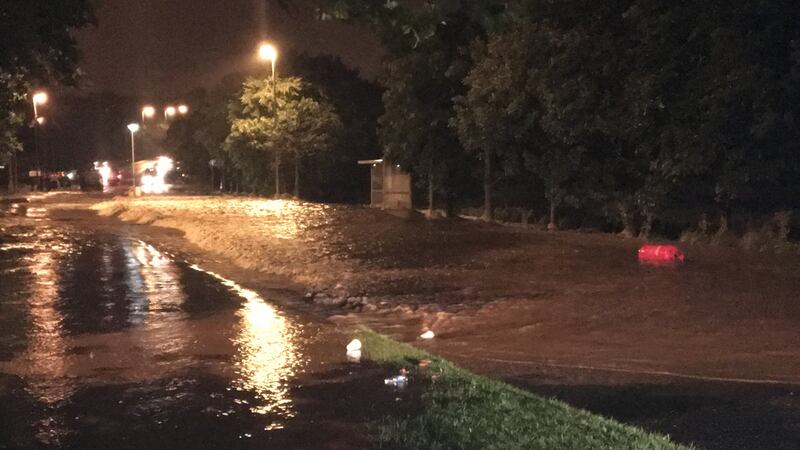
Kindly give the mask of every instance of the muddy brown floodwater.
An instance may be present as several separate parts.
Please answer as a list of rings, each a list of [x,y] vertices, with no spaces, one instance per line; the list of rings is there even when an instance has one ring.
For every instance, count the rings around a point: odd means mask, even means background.
[[[373,366],[348,364],[343,351],[349,335],[317,316],[280,307],[268,297],[158,248],[119,228],[116,232],[98,230],[84,221],[60,217],[46,204],[8,202],[0,206],[0,448],[367,448],[375,446],[366,426],[383,415],[402,409],[407,395],[383,387],[384,370]]]
[[[176,249],[191,249],[193,261],[255,287],[263,280],[280,278],[290,292],[311,291],[300,317],[335,313],[334,322],[344,325],[365,324],[403,340],[410,341],[474,370],[599,413],[709,449],[800,449],[800,406],[796,397],[800,379],[800,300],[800,256],[759,254],[724,248],[680,245],[687,256],[686,264],[674,267],[643,267],[637,263],[636,250],[644,242],[596,233],[553,232],[460,220],[427,221],[413,216],[408,220],[365,208],[240,197],[172,197],[119,200],[115,206],[128,210],[119,217],[152,225],[130,225],[114,219],[90,220],[86,210],[72,220],[114,234],[118,229],[145,242],[173,243]],[[75,200],[53,199],[51,203],[77,202],[85,208],[96,200],[76,195]],[[426,327],[437,333],[434,340],[422,341],[416,338]],[[297,302],[286,302],[287,311],[295,310]]]

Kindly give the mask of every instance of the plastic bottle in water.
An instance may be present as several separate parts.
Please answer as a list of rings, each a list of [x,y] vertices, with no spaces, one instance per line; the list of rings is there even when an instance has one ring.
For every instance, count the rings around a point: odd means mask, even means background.
[[[385,385],[389,385],[397,387],[402,387],[406,385],[408,380],[406,376],[402,375],[398,375],[396,376],[391,378],[385,379]]]

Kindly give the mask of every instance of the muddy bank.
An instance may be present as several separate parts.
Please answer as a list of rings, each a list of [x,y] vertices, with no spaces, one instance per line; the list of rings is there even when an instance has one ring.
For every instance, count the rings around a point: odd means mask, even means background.
[[[410,340],[421,330],[429,327],[438,333],[431,350],[485,359],[562,363],[572,365],[736,379],[800,382],[800,326],[800,303],[795,300],[800,281],[800,258],[789,255],[748,254],[736,250],[687,245],[688,263],[676,268],[639,267],[635,257],[640,242],[607,235],[569,232],[551,233],[456,220],[432,221],[402,219],[369,209],[239,197],[164,197],[140,199],[117,199],[94,206],[103,215],[114,215],[125,221],[155,225],[181,231],[189,242],[226,260],[261,273],[284,275],[308,288],[310,300],[362,310],[379,310],[353,319],[371,321],[378,328]]]

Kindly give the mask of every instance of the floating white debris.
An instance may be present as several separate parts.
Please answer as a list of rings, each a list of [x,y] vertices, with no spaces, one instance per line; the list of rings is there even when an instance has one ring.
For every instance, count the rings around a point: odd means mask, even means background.
[[[363,349],[362,348],[362,344],[360,340],[358,339],[353,339],[346,347],[347,351],[349,352],[359,350]]]
[[[350,362],[359,362],[361,358],[361,354],[362,344],[360,340],[354,339],[346,346],[347,354],[347,360]]]
[[[435,336],[434,332],[430,330],[427,331],[420,335],[420,338],[426,340],[433,339]]]
[[[348,351],[347,354],[347,361],[355,363],[360,362],[361,356],[361,350],[356,350],[352,351]]]

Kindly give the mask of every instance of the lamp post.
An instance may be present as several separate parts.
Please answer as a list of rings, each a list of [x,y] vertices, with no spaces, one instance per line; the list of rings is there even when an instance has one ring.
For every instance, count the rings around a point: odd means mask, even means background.
[[[41,159],[38,140],[38,130],[40,125],[44,123],[44,118],[39,116],[38,106],[41,105],[46,104],[48,100],[48,96],[46,92],[40,91],[33,94],[32,100],[34,115],[33,129],[34,137],[34,151],[36,155],[36,160],[39,183],[39,187],[41,190],[43,183],[42,174]]]
[[[182,115],[186,115],[187,114],[189,110],[188,106],[184,104],[180,104],[177,108],[178,113]]]
[[[164,116],[166,121],[167,120],[175,115],[177,111],[175,107],[173,106],[167,106],[164,111]]]
[[[147,105],[142,108],[141,117],[142,115],[142,122],[143,124],[146,120],[147,119],[152,119],[154,116],[156,111],[154,107],[150,105]]]
[[[278,52],[275,46],[269,43],[263,43],[259,46],[258,55],[260,60],[270,62],[272,71],[272,89],[273,111],[274,122],[277,124],[277,109],[276,86],[276,63],[278,56]],[[280,159],[276,159],[275,170],[275,192],[276,196],[280,194],[280,182],[279,171]],[[275,158],[279,158],[277,154]]]
[[[32,96],[32,100],[34,111],[34,119],[38,119],[39,116],[38,111],[38,105],[41,105],[47,103],[48,99],[47,93],[41,91],[36,93]]]
[[[259,58],[263,61],[267,61],[271,63],[272,71],[272,78],[274,83],[276,76],[276,62],[278,57],[278,53],[276,47],[269,43],[262,43],[259,48],[258,55],[259,53]]]
[[[139,131],[140,126],[136,123],[132,123],[126,126],[131,134],[131,159],[132,179],[131,184],[132,182],[133,193],[134,197],[136,194],[136,182],[135,159],[135,141],[134,136],[137,131]]]

